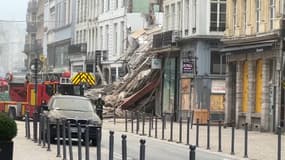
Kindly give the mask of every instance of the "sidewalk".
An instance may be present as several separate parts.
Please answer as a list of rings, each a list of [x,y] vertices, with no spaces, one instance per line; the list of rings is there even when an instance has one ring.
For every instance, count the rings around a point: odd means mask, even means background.
[[[277,160],[277,135],[270,133],[264,133],[252,131],[248,131],[248,159],[255,160]],[[243,159],[244,154],[244,129],[235,129],[235,158]],[[222,154],[230,155],[231,149],[231,140],[232,130],[230,127],[226,128],[222,128]],[[111,130],[125,132],[125,119],[116,119],[116,124],[114,124],[113,119],[105,119],[102,127],[106,130]],[[218,126],[211,126],[210,131],[210,152],[218,152]],[[207,146],[207,126],[199,126],[199,149],[206,150]],[[179,140],[179,123],[174,123],[173,128],[173,143],[177,143]],[[190,131],[190,144],[196,144],[196,127],[194,124],[193,127]],[[182,128],[182,143],[186,144],[187,139],[186,132],[186,123],[183,123]],[[165,136],[165,140],[169,140],[170,136],[170,122],[166,122]],[[162,136],[162,124],[161,120],[158,120],[158,129],[157,134],[159,140]],[[282,158],[280,159],[285,159],[285,152],[284,148],[285,146],[284,139],[285,135],[282,135],[282,147],[281,152]],[[149,121],[146,119],[144,132],[147,137],[149,133]],[[128,120],[128,132],[131,132],[131,122],[132,121]],[[140,127],[139,134],[142,134],[142,122],[140,122]],[[134,135],[136,132],[136,120],[134,120]],[[155,134],[155,129],[152,129],[151,132],[153,139]]]

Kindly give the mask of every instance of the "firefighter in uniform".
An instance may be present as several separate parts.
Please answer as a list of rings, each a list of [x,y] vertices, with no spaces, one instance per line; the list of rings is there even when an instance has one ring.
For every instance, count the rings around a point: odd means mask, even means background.
[[[96,112],[98,116],[99,116],[102,121],[103,118],[103,114],[102,116],[103,112],[103,107],[105,104],[104,100],[101,98],[101,94],[99,94],[99,98],[95,101],[96,108]]]

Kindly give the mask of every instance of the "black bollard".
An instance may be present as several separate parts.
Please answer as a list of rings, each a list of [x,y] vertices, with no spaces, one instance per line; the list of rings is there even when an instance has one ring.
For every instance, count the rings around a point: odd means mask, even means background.
[[[35,112],[33,112],[33,140],[36,144],[37,142],[37,132],[38,134],[37,127],[37,113]]]
[[[127,125],[127,110],[125,110],[125,132],[128,132]]]
[[[170,121],[170,137],[169,141],[173,141],[173,124],[174,118],[173,114],[171,114]]]
[[[232,124],[232,135],[231,139],[232,137],[231,142],[231,155],[234,155],[235,153],[234,149],[235,151],[234,147],[235,139],[235,127],[233,122]]]
[[[109,144],[109,160],[113,160],[114,148],[114,131],[110,131]]]
[[[209,151],[210,147],[210,121],[208,118],[207,123],[207,148]]]
[[[59,119],[56,119],[56,123],[57,135],[57,156],[55,157],[60,157],[60,128]]]
[[[28,127],[27,116],[27,111],[25,114],[25,135],[26,139],[28,136],[28,132],[27,125]]]
[[[77,125],[78,139],[78,160],[82,160],[82,142],[81,144],[82,136],[81,129],[81,125],[79,122]]]
[[[136,130],[136,134],[138,134],[139,130],[139,113],[137,111],[136,115],[137,121]]]
[[[42,145],[43,149],[46,145],[46,141],[47,135],[46,134],[47,132],[45,131],[47,131],[45,126],[46,122],[46,116],[43,116],[42,119],[43,133],[43,147]]]
[[[31,137],[30,132],[30,119],[29,112],[27,112],[27,138],[30,139],[31,138],[30,135]]]
[[[89,147],[89,142],[90,142],[89,138],[90,140],[89,135],[89,127],[90,126],[86,125],[85,132],[85,160],[89,160],[90,158],[89,157],[90,153],[89,150],[90,152]]]
[[[279,130],[277,130],[278,132],[278,137],[277,144],[278,142],[277,149],[278,147],[277,152],[277,160],[281,160],[281,129],[280,125],[277,129]]]
[[[142,113],[142,134],[144,137],[145,133],[145,113]]]
[[[127,160],[127,145],[126,140],[127,136],[125,135],[120,136],[122,137],[122,160]]]
[[[190,149],[189,156],[189,160],[195,160],[196,156],[195,152],[196,148],[196,146],[192,145],[190,145],[189,148]]]
[[[157,138],[157,116],[155,116],[155,138]]]
[[[187,131],[186,136],[187,134],[187,138],[186,142],[187,140],[186,145],[189,145],[190,137],[189,133],[190,135],[190,117],[187,117]]]
[[[152,117],[149,117],[149,137],[151,137],[151,133],[152,125]]]
[[[140,141],[140,159],[138,160],[145,160],[145,143],[146,141],[142,139]]]
[[[198,148],[199,144],[199,119],[197,119],[196,122],[196,145]]]
[[[48,147],[47,145],[47,151],[51,151],[50,146],[51,140],[50,142],[51,138],[50,133],[51,135],[50,130],[50,121],[48,117],[47,117],[46,121],[47,129],[47,143]]]
[[[38,135],[39,135],[38,145],[41,146],[42,136],[42,127],[43,129],[42,125],[43,127],[42,122],[42,115],[40,112],[39,117],[39,131]]]
[[[67,121],[67,125],[68,137],[69,151],[69,160],[73,160],[73,155],[72,144],[71,129],[70,125],[70,121]]]
[[[134,117],[133,112],[131,112],[131,132],[134,133],[133,119]]]
[[[97,160],[101,160],[101,134],[102,136],[101,132],[101,128],[97,128]]]
[[[222,128],[221,124],[221,120],[219,120],[218,123],[218,152],[222,152],[221,139],[221,133],[222,135],[221,130],[221,126]]]
[[[194,117],[194,109],[191,113],[191,129],[192,129]],[[198,146],[197,145],[197,147],[198,147]]]
[[[165,122],[165,116],[163,114],[162,119],[162,140],[164,140],[164,132],[165,126],[164,128]]]
[[[64,119],[62,119],[62,133],[63,147],[63,160],[66,160],[66,127],[65,129],[66,124],[66,120]]]
[[[182,117],[180,117],[179,124],[179,143],[182,143]]]
[[[244,152],[244,158],[248,158],[248,152],[247,154],[248,150],[248,123],[245,123],[245,127],[244,125],[245,129],[245,139],[244,146],[245,144],[244,149],[245,149]]]

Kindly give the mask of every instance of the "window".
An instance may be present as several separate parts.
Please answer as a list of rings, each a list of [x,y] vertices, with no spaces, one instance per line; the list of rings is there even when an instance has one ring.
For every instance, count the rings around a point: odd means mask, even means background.
[[[115,0],[115,9],[119,8],[118,7],[118,2],[119,4],[118,0]]]
[[[260,30],[260,20],[261,6],[261,1],[260,0],[256,0],[256,32],[259,32]]]
[[[234,32],[236,30],[237,26],[237,0],[233,0],[233,26]]]
[[[211,74],[223,74],[225,73],[226,65],[226,58],[225,56],[220,54],[219,52],[213,51],[211,53],[211,64],[210,68]]]
[[[273,30],[274,21],[275,15],[275,0],[270,0],[270,29]]]
[[[101,13],[105,12],[104,11],[104,0],[101,0]]]
[[[190,14],[189,11],[190,13],[189,6],[189,0],[185,0],[185,10],[184,23],[185,21],[184,28],[188,31],[189,30],[189,18]],[[187,31],[187,35],[188,33]],[[186,33],[184,34],[186,35]]]
[[[210,27],[210,31],[223,31],[225,30],[226,18],[226,0],[211,0],[211,4]]]
[[[100,50],[103,50],[103,27],[101,25],[100,30]]]
[[[243,8],[244,6],[243,11],[243,15],[244,25],[243,23],[244,27],[244,31],[246,31],[247,22],[247,18],[246,15],[247,17],[246,11],[247,13],[247,0],[244,0],[244,4]]]
[[[177,17],[178,24],[178,28],[180,31],[181,27],[181,4],[179,1],[177,4],[177,9],[178,19]]]
[[[171,25],[172,23],[171,28],[174,29],[175,27],[175,23],[176,15],[175,8],[175,4],[172,4],[171,7],[172,16],[172,20]]]
[[[117,32],[117,23],[114,24],[113,33],[113,54],[116,55],[117,53],[117,37],[118,33]]]
[[[110,9],[110,0],[107,0],[107,11],[111,10]]]
[[[108,50],[109,46],[109,25],[106,25],[105,34],[106,32],[106,50]]]
[[[170,6],[166,6],[165,9],[165,19],[166,17],[165,24],[165,29],[168,30],[169,28],[170,19],[169,21],[170,18],[169,7]]]

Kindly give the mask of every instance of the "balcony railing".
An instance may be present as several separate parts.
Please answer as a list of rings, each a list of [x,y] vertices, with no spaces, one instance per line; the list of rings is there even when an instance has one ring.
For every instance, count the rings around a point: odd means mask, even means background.
[[[70,45],[68,51],[69,49],[69,54],[73,55],[78,54],[82,55],[82,54],[86,55],[87,53],[87,44],[85,43],[81,43],[83,44],[78,44]]]
[[[153,48],[159,48],[166,47],[172,45],[172,44],[177,42],[181,37],[181,31],[173,30],[169,31],[163,32],[162,33],[156,34],[153,36]]]

